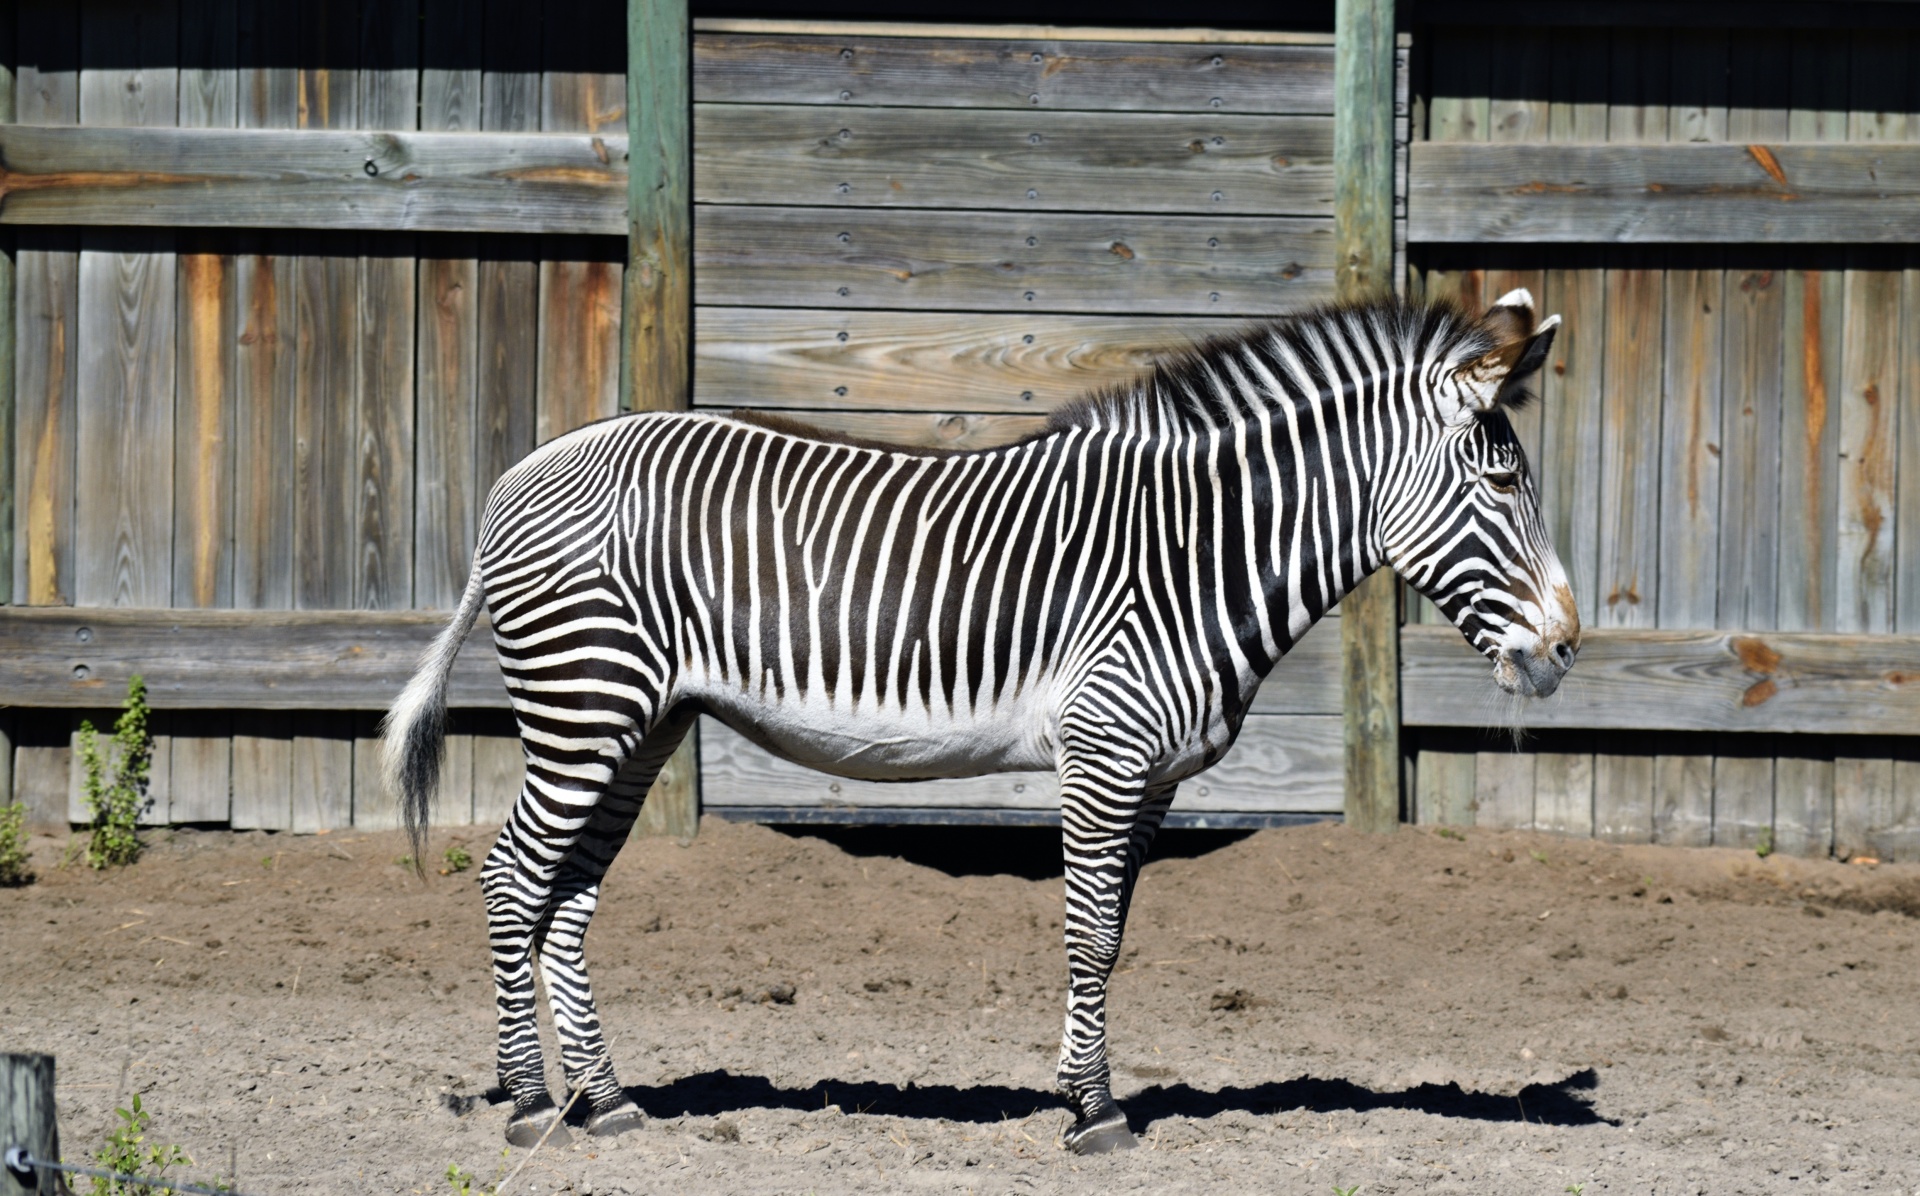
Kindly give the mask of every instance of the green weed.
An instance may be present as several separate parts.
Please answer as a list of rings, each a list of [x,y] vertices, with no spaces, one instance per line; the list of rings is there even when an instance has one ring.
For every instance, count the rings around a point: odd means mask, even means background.
[[[444,867],[439,870],[443,876],[464,872],[472,866],[472,856],[461,844],[455,844],[448,847],[443,854]]]
[[[1545,853],[1537,850],[1533,850],[1528,853],[1537,863],[1546,864],[1549,862],[1548,857]]]
[[[1755,847],[1756,854],[1760,859],[1765,859],[1775,851],[1773,828],[1768,826],[1760,828]]]
[[[1580,1196],[1584,1192],[1585,1184],[1568,1184],[1563,1191],[1570,1193],[1574,1196]]]
[[[395,864],[404,869],[412,869],[415,864],[415,858],[410,854],[404,854],[395,858]]]
[[[131,1099],[131,1108],[116,1108],[116,1113],[122,1123],[109,1135],[106,1145],[92,1153],[93,1161],[102,1168],[125,1174],[139,1174],[147,1178],[163,1179],[168,1168],[179,1165],[193,1165],[193,1161],[179,1145],[150,1145],[144,1142],[150,1116],[143,1108],[140,1095],[136,1092]],[[147,1185],[93,1177],[92,1196],[154,1196],[166,1190]]]
[[[1337,1196],[1352,1196],[1360,1190],[1360,1185],[1357,1184],[1343,1189],[1335,1184],[1333,1189]]]
[[[25,804],[15,803],[0,806],[0,887],[23,885],[31,882],[34,878],[29,866],[30,860],[25,824]]]
[[[106,758],[100,751],[97,732],[90,721],[82,721],[77,742],[83,771],[83,797],[91,818],[90,837],[86,850],[87,863],[94,869],[130,865],[138,859],[141,849],[137,833],[138,817],[146,802],[153,743],[148,730],[149,711],[144,680],[138,674],[129,679],[127,699],[115,724],[111,748]],[[110,764],[114,775],[110,781],[106,778]]]
[[[1434,832],[1437,837],[1458,841],[1465,841],[1464,833],[1447,826],[1441,826]]]

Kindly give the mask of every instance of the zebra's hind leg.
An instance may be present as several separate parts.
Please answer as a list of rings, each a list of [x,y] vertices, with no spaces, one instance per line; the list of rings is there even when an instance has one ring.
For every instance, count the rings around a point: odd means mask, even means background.
[[[1138,872],[1175,793],[1172,785],[1152,790],[1130,800],[1107,791],[1094,801],[1074,782],[1087,779],[1063,760],[1063,844],[1066,906],[1064,922],[1069,968],[1068,1002],[1057,1080],[1073,1106],[1077,1120],[1063,1135],[1063,1144],[1081,1155],[1133,1148],[1138,1144],[1112,1094],[1106,1030],[1107,983],[1119,955],[1125,923]]]
[[[556,1145],[568,1141],[566,1128],[554,1124],[561,1112],[548,1091],[538,1030],[533,965],[534,948],[545,916],[551,877],[541,878],[537,853],[523,851],[521,844],[527,832],[520,829],[521,810],[533,800],[525,789],[482,867],[481,882],[487,910],[498,1023],[497,1066],[500,1083],[515,1107],[505,1132],[509,1144],[530,1148],[545,1135]]]
[[[591,1107],[586,1127],[589,1135],[611,1136],[642,1125],[645,1117],[618,1082],[592,994],[583,949],[584,938],[596,907],[601,881],[628,837],[651,785],[697,717],[686,710],[669,716],[648,735],[636,752],[626,761],[565,862],[556,881],[553,910],[538,952],[554,1021],[564,1071],[570,1091],[582,1092]]]

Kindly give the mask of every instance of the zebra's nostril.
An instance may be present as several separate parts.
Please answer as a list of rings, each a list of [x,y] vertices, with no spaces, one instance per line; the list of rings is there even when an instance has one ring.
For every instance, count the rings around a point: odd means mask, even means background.
[[[1563,640],[1555,644],[1552,650],[1554,656],[1559,663],[1563,670],[1572,668],[1575,658],[1575,653],[1570,644]]]

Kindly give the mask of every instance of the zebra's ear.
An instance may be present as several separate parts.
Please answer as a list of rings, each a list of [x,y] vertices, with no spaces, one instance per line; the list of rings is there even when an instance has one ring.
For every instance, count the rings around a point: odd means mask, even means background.
[[[1530,398],[1521,384],[1543,366],[1561,318],[1555,314],[1535,326],[1532,297],[1522,288],[1502,297],[1482,318],[1482,324],[1495,338],[1497,345],[1461,371],[1459,377],[1469,407],[1477,413],[1486,413],[1501,405],[1520,407]]]

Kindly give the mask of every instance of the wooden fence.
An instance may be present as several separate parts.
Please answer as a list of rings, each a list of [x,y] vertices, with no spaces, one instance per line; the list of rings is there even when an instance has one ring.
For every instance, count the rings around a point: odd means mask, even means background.
[[[10,515],[13,609],[0,611],[0,670],[14,794],[51,819],[71,812],[71,726],[144,672],[161,710],[154,818],[294,829],[391,821],[368,772],[373,721],[464,580],[479,504],[491,479],[538,441],[617,408],[626,173],[621,5],[180,3],[88,13],[34,0],[10,26],[15,126],[0,126],[16,351]],[[1920,445],[1917,275],[1900,249],[1920,104],[1888,98],[1909,34],[1440,27],[1416,32],[1400,130],[1411,286],[1476,302],[1523,284],[1567,319],[1537,407],[1521,421],[1591,634],[1563,697],[1524,712],[1536,731],[1520,751],[1494,732],[1484,664],[1416,602],[1400,644],[1413,817],[1664,841],[1920,855]],[[837,429],[928,445],[994,445],[1033,428],[1050,405],[1129,374],[1191,335],[1331,296],[1333,47],[1325,36],[710,23],[693,38],[694,404],[778,408]],[[1341,667],[1330,627],[1310,637],[1265,688],[1235,753],[1180,797],[1189,819],[1256,823],[1341,809]],[[709,724],[700,769],[708,808],[786,818],[1042,818],[1053,797],[1045,776],[866,787],[790,768]],[[497,819],[517,785],[518,755],[481,636],[461,659],[446,810],[454,821]]]

